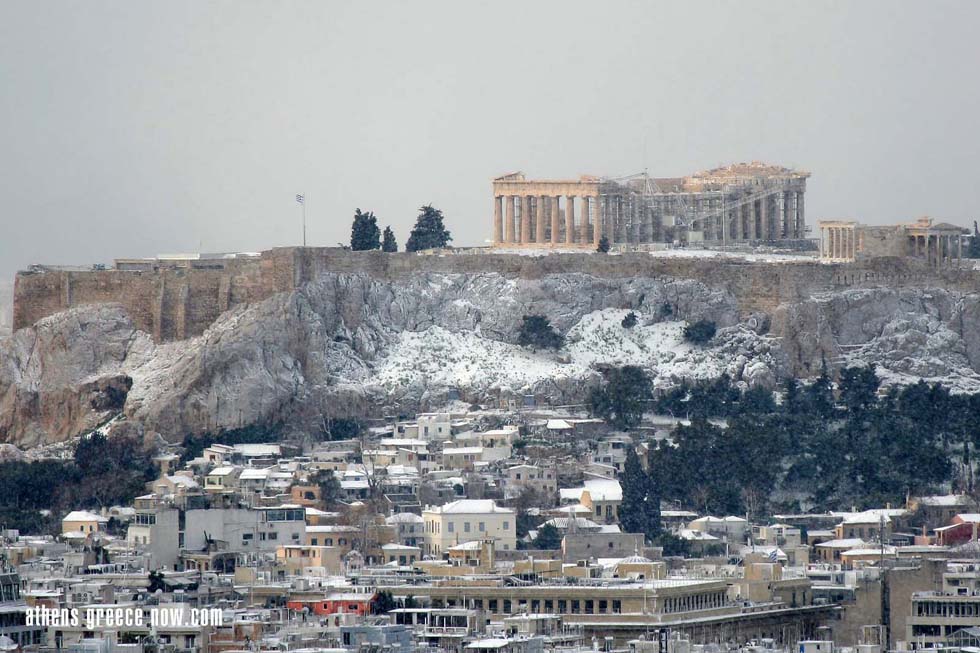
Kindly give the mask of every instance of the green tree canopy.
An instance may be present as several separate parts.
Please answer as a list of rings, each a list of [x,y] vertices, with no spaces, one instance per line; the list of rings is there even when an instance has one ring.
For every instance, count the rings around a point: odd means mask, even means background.
[[[406,251],[413,252],[429,249],[446,247],[452,239],[450,232],[444,228],[443,212],[429,205],[425,205],[419,209],[420,213],[406,243]]]
[[[518,336],[518,342],[520,346],[545,349],[560,349],[564,343],[564,337],[554,329],[547,318],[541,315],[525,315]]]
[[[363,213],[357,207],[354,217],[351,230],[351,238],[350,242],[351,250],[356,251],[362,251],[379,249],[381,247],[380,238],[380,232],[376,218],[372,212]]]
[[[398,252],[398,245],[394,234],[390,226],[386,226],[383,233],[381,248],[383,252],[390,253]]]
[[[652,478],[643,469],[635,448],[630,447],[624,464],[623,473],[621,477],[622,495],[622,502],[619,510],[620,524],[624,531],[630,533],[643,533],[648,540],[652,541],[659,536],[662,530],[659,492]]]
[[[684,327],[683,336],[686,341],[696,344],[704,344],[711,340],[716,334],[716,324],[712,321],[701,319]]]
[[[550,524],[543,524],[537,531],[536,537],[533,542],[535,548],[551,550],[560,548],[562,537],[558,529],[554,526]]]
[[[635,427],[640,423],[645,408],[652,395],[652,385],[650,379],[644,370],[636,366],[611,367],[603,372],[604,379],[601,385],[591,390],[587,402],[590,412],[594,416],[601,417],[616,427],[623,429]]]
[[[600,253],[608,253],[610,249],[610,243],[607,237],[604,234],[600,239],[599,243],[597,244],[596,251]]]

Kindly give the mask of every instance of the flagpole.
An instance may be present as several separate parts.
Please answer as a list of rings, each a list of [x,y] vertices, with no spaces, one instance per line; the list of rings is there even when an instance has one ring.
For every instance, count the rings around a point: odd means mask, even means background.
[[[304,194],[304,201],[302,205],[303,217],[303,222],[302,226],[303,232],[303,246],[305,249],[306,245],[306,194]]]

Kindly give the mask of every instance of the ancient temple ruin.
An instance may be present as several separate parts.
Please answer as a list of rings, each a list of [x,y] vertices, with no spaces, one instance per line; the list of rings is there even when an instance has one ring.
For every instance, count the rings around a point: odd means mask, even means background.
[[[493,222],[493,243],[501,247],[594,247],[604,235],[611,244],[638,245],[680,241],[718,245],[803,240],[806,236],[804,193],[809,173],[757,162],[736,164],[701,172],[683,178],[655,178],[643,173],[621,178],[604,178],[588,176],[565,180],[528,179],[520,172],[497,177],[493,182],[494,213]]]
[[[818,223],[821,260],[835,262],[849,262],[878,257],[893,257],[918,259],[933,267],[947,266],[961,258],[963,251],[963,237],[970,233],[967,229],[948,223],[936,223],[930,217],[921,217],[912,223],[882,226],[861,224],[855,221],[843,220],[825,220]]]

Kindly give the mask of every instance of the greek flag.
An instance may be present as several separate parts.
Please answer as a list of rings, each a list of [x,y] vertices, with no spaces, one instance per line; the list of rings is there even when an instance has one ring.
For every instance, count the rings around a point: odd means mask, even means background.
[[[301,194],[296,194],[295,198],[296,202],[300,204],[304,204],[305,198],[305,196]]]
[[[774,563],[778,561],[778,555],[779,551],[778,549],[774,549],[772,550],[771,550],[768,556],[769,560]]]

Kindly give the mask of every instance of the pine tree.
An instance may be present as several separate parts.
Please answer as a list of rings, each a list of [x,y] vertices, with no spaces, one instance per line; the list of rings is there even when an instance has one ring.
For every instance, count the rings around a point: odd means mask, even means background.
[[[448,243],[452,238],[449,231],[444,228],[442,212],[429,204],[420,208],[420,212],[415,225],[406,244],[406,251],[413,252],[429,249],[446,247]]]
[[[621,479],[622,493],[622,500],[619,512],[621,526],[624,532],[633,533],[643,533],[647,539],[652,540],[660,534],[661,530],[660,500],[650,476],[644,472],[635,449],[630,448],[627,454]]]
[[[645,408],[652,395],[652,385],[650,379],[643,369],[636,366],[627,365],[622,367],[616,367],[603,371],[605,384],[592,389],[587,401],[590,412],[593,416],[601,417],[617,428],[628,429],[636,426],[640,423]]]
[[[372,212],[361,213],[361,209],[357,208],[355,214],[352,225],[350,246],[352,251],[362,251],[379,249],[381,245],[380,240],[380,231],[378,227],[376,218]]]
[[[600,253],[608,253],[610,249],[610,242],[606,236],[602,236],[597,246],[596,251]]]
[[[397,252],[398,250],[397,242],[390,226],[386,226],[384,230],[381,248],[383,252],[390,253]]]

